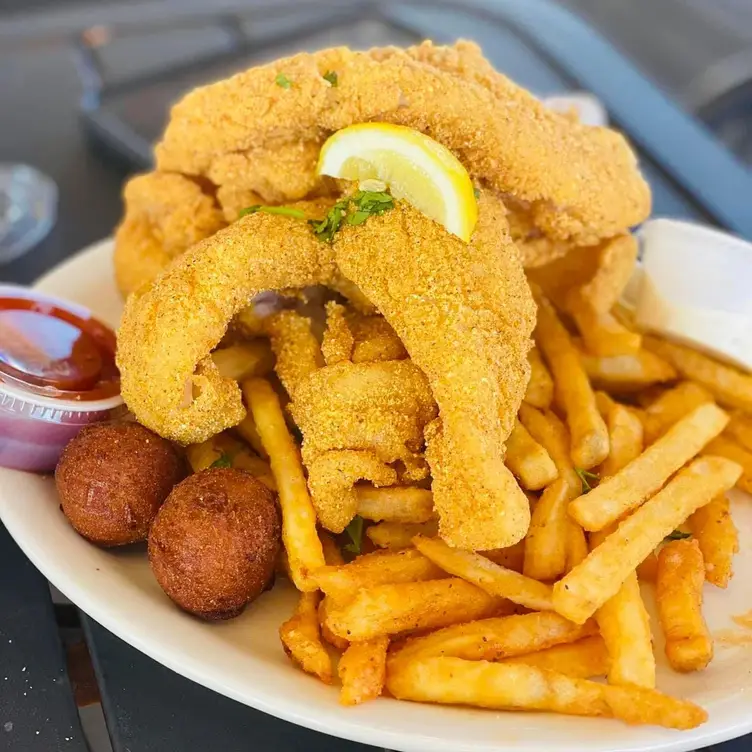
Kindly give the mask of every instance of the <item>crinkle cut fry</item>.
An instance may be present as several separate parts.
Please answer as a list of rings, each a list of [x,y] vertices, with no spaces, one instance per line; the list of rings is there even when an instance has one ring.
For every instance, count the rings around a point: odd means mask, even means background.
[[[194,90],[173,107],[170,122],[156,151],[158,169],[207,176],[222,185],[227,176],[216,167],[228,153],[249,153],[249,164],[263,165],[275,159],[275,152],[292,144],[322,143],[328,134],[357,122],[382,121],[404,125],[426,132],[453,151],[476,179],[481,179],[500,192],[529,203],[537,225],[549,236],[585,243],[608,237],[643,220],[650,213],[650,190],[638,171],[635,155],[621,135],[610,129],[584,126],[546,108],[535,97],[491,69],[474,44],[463,42],[449,49],[426,44],[403,51],[393,48],[356,53],[342,47],[298,55],[246,71],[226,80]],[[287,200],[302,198],[311,188],[300,180],[301,165],[291,173]],[[339,75],[335,88],[322,75],[331,69]],[[291,85],[286,88],[276,84],[278,73],[283,73]],[[312,148],[309,170],[316,164]]]
[[[257,292],[326,283],[335,271],[331,246],[317,240],[305,222],[287,217],[259,213],[247,216],[195,246],[159,277],[143,295],[128,299],[119,330],[117,362],[122,376],[121,386],[123,397],[140,422],[167,438],[183,443],[199,442],[241,421],[245,414],[237,382],[222,378],[208,355],[225,333],[229,321]],[[321,216],[320,206],[312,204],[313,216]]]
[[[535,310],[517,252],[506,233],[503,209],[499,201],[481,197],[479,222],[470,245],[465,244],[406,205],[342,232],[334,244],[339,267],[378,307],[403,341],[414,363],[426,374],[440,411],[440,420],[427,428],[427,458],[432,470],[435,504],[441,520],[441,534],[451,545],[476,550],[510,547],[524,535],[529,523],[529,503],[503,461],[503,441],[509,434],[526,387],[529,370],[527,359]]]

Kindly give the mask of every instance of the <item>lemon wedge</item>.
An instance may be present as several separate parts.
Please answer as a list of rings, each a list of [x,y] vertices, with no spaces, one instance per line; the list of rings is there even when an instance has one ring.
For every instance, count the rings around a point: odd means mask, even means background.
[[[379,181],[387,186],[394,198],[406,200],[424,214],[441,224],[451,233],[468,242],[477,220],[477,204],[471,179],[459,160],[445,147],[422,133],[408,127],[383,123],[363,123],[347,127],[335,133],[325,142],[320,153],[317,170],[318,174],[369,184],[365,181]]]

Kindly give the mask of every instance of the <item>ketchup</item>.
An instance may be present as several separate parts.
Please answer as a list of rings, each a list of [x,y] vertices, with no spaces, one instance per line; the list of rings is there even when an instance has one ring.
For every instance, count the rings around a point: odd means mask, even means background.
[[[85,318],[51,304],[26,298],[0,297],[0,383],[19,386],[32,393],[58,399],[84,401],[105,399],[119,394],[120,381],[115,361],[116,340],[113,331],[93,318]]]

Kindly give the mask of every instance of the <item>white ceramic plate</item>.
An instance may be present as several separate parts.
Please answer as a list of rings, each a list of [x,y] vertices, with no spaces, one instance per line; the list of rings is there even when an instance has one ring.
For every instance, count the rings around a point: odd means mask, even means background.
[[[52,479],[0,469],[0,518],[29,558],[56,587],[98,622],[131,645],[184,676],[236,700],[273,715],[325,733],[405,752],[488,752],[492,750],[556,752],[634,752],[638,750],[690,751],[752,731],[752,648],[718,648],[716,659],[705,673],[687,676],[674,674],[660,661],[659,688],[699,703],[709,711],[710,721],[695,731],[682,733],[649,727],[631,727],[616,721],[537,714],[505,713],[404,703],[384,698],[349,710],[338,705],[337,688],[328,687],[295,669],[283,653],[277,635],[278,626],[291,613],[295,600],[292,590],[280,585],[264,596],[236,620],[211,626],[189,617],[173,606],[152,578],[144,551],[112,552],[99,549],[80,538],[62,517]],[[40,280],[40,289],[83,303],[111,325],[116,325],[121,303],[113,282],[110,240],[86,250]],[[728,591],[706,588],[707,611],[712,631],[733,627],[730,617],[752,608],[752,504],[739,494],[734,500],[734,518],[741,531],[741,552],[735,562],[737,575]]]

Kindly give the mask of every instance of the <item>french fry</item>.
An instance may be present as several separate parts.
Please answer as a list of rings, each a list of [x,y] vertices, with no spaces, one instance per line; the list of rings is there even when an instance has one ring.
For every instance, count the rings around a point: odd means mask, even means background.
[[[600,468],[600,475],[601,479],[609,478],[638,457],[643,452],[643,424],[637,416],[625,406],[611,400],[603,392],[599,392],[597,396],[599,403],[599,407],[605,407],[602,411],[608,425],[610,449],[609,456],[605,459]]]
[[[320,629],[321,638],[330,645],[341,651],[346,650],[349,645],[349,641],[334,634],[327,626],[327,621],[329,613],[334,607],[334,600],[325,596],[319,601],[318,612],[318,618]]]
[[[382,522],[368,527],[365,534],[373,544],[379,548],[398,549],[408,548],[412,546],[412,538],[419,534],[431,537],[438,534],[438,521],[433,519],[423,523],[414,524],[410,523]]]
[[[582,626],[576,625],[550,610],[495,618],[489,618],[462,624],[456,624],[426,635],[408,639],[400,645],[396,645],[391,655],[393,660],[406,661],[438,656],[450,656],[471,660],[496,660],[535,652],[560,644],[573,642],[597,632],[594,621]]]
[[[554,671],[570,677],[586,679],[607,675],[610,665],[610,657],[603,640],[598,634],[575,642],[557,645],[543,650],[501,660],[501,664],[522,664],[549,671]]]
[[[403,523],[423,523],[429,521],[434,515],[432,491],[413,487],[387,487],[377,488],[364,484],[355,487],[358,504],[358,514],[365,519],[379,522],[383,521]]]
[[[628,576],[617,593],[602,605],[594,615],[611,659],[608,680],[610,684],[621,685],[631,685],[649,688],[655,688],[656,666],[652,646],[652,637],[649,616],[642,598],[636,572],[632,572]],[[591,534],[591,547],[596,548],[607,536],[606,531]]]
[[[356,705],[377,697],[381,694],[386,679],[386,661],[389,638],[384,636],[365,641],[351,643],[340,659],[338,667],[338,673],[342,683],[342,688],[340,694],[340,702],[344,705],[349,706]]]
[[[661,487],[670,476],[696,455],[708,442],[722,431],[728,421],[728,415],[714,404],[703,404],[677,423],[640,455],[614,475],[600,483],[596,488],[572,502],[569,507],[569,512],[585,530],[594,531],[602,529],[641,504]]]
[[[248,472],[262,482],[269,488],[276,492],[276,482],[269,463],[251,452],[246,445],[227,432],[222,433],[213,437],[216,445],[224,455],[230,459],[232,467]]]
[[[575,465],[584,469],[589,469],[600,464],[609,452],[607,428],[597,409],[592,388],[568,333],[558,318],[550,302],[542,296],[537,296],[538,318],[534,336],[552,372],[558,397],[564,408],[571,437],[571,454]]]
[[[747,414],[752,413],[752,377],[732,367],[721,363],[697,351],[687,347],[652,337],[645,337],[644,344],[645,348],[671,363],[676,370],[685,378],[695,381],[712,393],[718,402],[725,406],[738,409]]]
[[[670,541],[661,550],[658,556],[658,567],[656,585],[656,600],[659,620],[666,639],[665,650],[669,663],[675,671],[690,672],[704,669],[713,658],[713,643],[702,614],[702,590],[705,574],[703,559],[698,542],[692,539]]]
[[[266,452],[253,419],[252,413],[248,412],[245,418],[234,429],[251,447],[261,458],[268,459]]]
[[[186,456],[193,472],[197,473],[203,470],[210,468],[214,462],[221,459],[222,455],[222,451],[217,445],[215,441],[216,437],[212,437],[201,443],[188,445],[186,448]]]
[[[414,582],[439,579],[446,577],[445,571],[420,552],[413,549],[405,549],[396,551],[379,551],[360,556],[350,563],[339,566],[326,566],[313,573],[313,578],[321,590],[336,601],[343,601],[355,597],[360,589],[371,588],[384,584]]]
[[[578,296],[573,296],[568,307],[568,311],[573,317],[582,338],[583,344],[588,352],[599,357],[612,357],[624,355],[632,355],[638,352],[641,346],[641,335],[626,328],[608,311],[599,312]]]
[[[637,391],[649,386],[674,380],[678,374],[671,364],[657,355],[643,348],[634,354],[609,357],[600,357],[582,352],[578,355],[588,377],[595,387],[613,393],[623,393]]]
[[[703,450],[703,454],[721,456],[739,464],[742,468],[742,473],[736,486],[747,493],[752,493],[752,453],[745,449],[735,441],[725,435],[720,435],[708,443]]]
[[[592,551],[585,560],[553,586],[553,604],[557,612],[576,623],[583,623],[610,598],[617,593],[624,581],[665,537],[683,523],[694,511],[734,485],[741,471],[738,465],[722,458],[706,457],[697,459],[679,473],[659,492],[620,524],[617,529]]]
[[[418,551],[446,572],[476,585],[491,595],[497,596],[534,610],[552,610],[550,586],[498,565],[479,554],[450,547],[440,539],[417,536],[412,540]]]
[[[282,533],[283,543],[288,555],[291,576],[297,588],[303,591],[316,590],[316,585],[309,575],[325,565],[323,551],[316,527],[316,517],[310,498],[298,450],[288,430],[277,395],[267,381],[260,379],[253,379],[243,383],[243,393],[253,416],[265,449],[270,458],[272,471],[277,484],[282,515]]]
[[[328,614],[327,625],[335,635],[353,641],[371,639],[375,637],[420,629],[431,629],[484,617],[511,607],[509,603],[489,595],[485,591],[460,579],[445,579],[382,585],[360,590],[352,600],[344,604],[337,604]]]
[[[645,433],[645,443],[650,444],[664,434],[667,429],[700,405],[714,401],[711,393],[700,385],[690,381],[686,381],[667,391],[644,408],[643,418]]]
[[[305,672],[315,675],[324,683],[331,684],[333,676],[332,661],[321,640],[319,626],[317,609],[319,602],[319,594],[315,592],[302,592],[294,615],[280,626],[279,633],[285,651],[295,663],[299,665]]]
[[[332,567],[341,566],[345,564],[341,551],[335,540],[327,531],[319,530],[319,536],[326,565]]]
[[[689,527],[699,546],[703,556],[706,580],[717,587],[726,588],[733,575],[732,563],[734,555],[739,551],[738,532],[731,516],[728,499],[722,495],[715,498],[708,504],[695,511],[688,521]]]
[[[577,565],[587,557],[589,551],[586,537],[582,528],[573,520],[569,518],[567,529],[566,554],[566,561],[565,572],[569,572]]]
[[[486,558],[495,563],[508,569],[521,573],[523,568],[524,562],[525,541],[523,539],[513,546],[501,549],[488,550],[479,552]]]
[[[752,453],[752,417],[747,416],[737,411],[732,414],[726,432],[728,436],[738,442],[743,448]]]
[[[615,717],[632,724],[641,723],[683,729],[695,728],[707,719],[707,712],[689,702],[680,700],[649,689],[605,685],[522,664],[491,663],[487,661],[471,661],[449,657],[438,657],[418,661],[389,663],[386,687],[396,699],[457,705],[468,705],[501,710],[544,710],[574,715]]]
[[[542,412],[524,403],[519,408],[519,419],[535,441],[545,449],[553,461],[559,476],[575,487],[580,488],[580,483],[575,473],[570,453],[570,440],[566,429],[557,416],[551,411]]]
[[[549,408],[553,401],[554,386],[552,377],[543,361],[539,349],[535,347],[530,350],[528,356],[528,360],[531,371],[530,378],[524,398],[525,402],[539,409],[545,410]]]
[[[212,360],[223,378],[241,381],[251,378],[264,376],[270,372],[274,365],[274,356],[268,341],[264,339],[258,339],[215,350],[211,355]]]
[[[546,449],[536,441],[518,419],[506,443],[506,465],[519,480],[522,487],[528,490],[538,490],[550,484],[558,475],[557,469]]]

